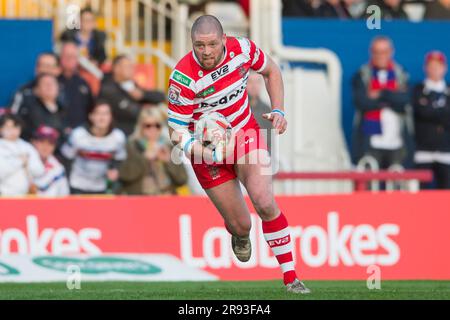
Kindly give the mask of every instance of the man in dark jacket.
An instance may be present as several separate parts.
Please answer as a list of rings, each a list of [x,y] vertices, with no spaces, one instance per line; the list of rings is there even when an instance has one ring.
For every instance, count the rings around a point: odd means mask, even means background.
[[[133,80],[134,72],[134,65],[131,59],[123,54],[115,58],[112,65],[112,73],[110,77],[104,81],[100,90],[99,97],[107,101],[112,106],[113,114],[117,127],[123,131],[128,135],[132,133],[143,103],[156,104],[165,101],[165,93],[158,91],[151,91],[140,88]]]
[[[447,61],[445,56],[442,52],[436,51],[432,51],[426,55],[425,63],[426,79],[414,88],[413,97],[413,101],[415,125],[415,131],[416,151],[414,156],[414,160],[417,168],[433,170],[437,188],[442,189],[450,189],[450,89],[445,80],[445,75],[447,71]]]
[[[378,161],[379,167],[385,169],[394,164],[402,164],[406,154],[406,143],[408,138],[405,132],[405,124],[408,124],[407,118],[406,107],[409,101],[408,84],[408,76],[401,66],[393,61],[393,43],[388,37],[379,36],[372,41],[370,50],[371,56],[369,63],[362,66],[353,78],[352,84],[354,104],[356,108],[354,125],[356,142],[354,146],[356,150],[354,155],[357,162],[362,155],[370,155]]]
[[[60,92],[62,93],[63,103],[66,108],[66,120],[68,127],[72,129],[85,123],[87,119],[88,110],[93,106],[93,96],[90,88],[86,81],[79,75],[78,70],[79,66],[78,62],[79,56],[79,50],[77,46],[74,42],[64,42],[61,48],[60,61],[62,74],[58,77],[60,88]]]

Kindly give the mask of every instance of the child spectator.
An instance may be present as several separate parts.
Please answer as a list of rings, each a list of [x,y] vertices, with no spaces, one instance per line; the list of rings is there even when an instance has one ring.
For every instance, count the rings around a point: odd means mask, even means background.
[[[101,194],[113,192],[112,186],[116,185],[119,176],[118,167],[119,163],[126,159],[126,137],[122,131],[114,127],[111,107],[107,102],[98,101],[88,115],[88,125],[75,128],[71,133],[67,142],[63,145],[61,150],[64,157],[73,161],[69,181],[72,194]]]
[[[425,64],[426,79],[414,88],[413,99],[415,126],[416,151],[414,156],[414,160],[418,169],[428,169],[433,171],[436,184],[439,189],[450,189],[450,88],[445,80],[445,75],[447,71],[447,60],[444,54],[438,51],[432,51],[426,55]],[[422,187],[429,187],[429,185],[425,185]]]
[[[11,114],[6,114],[0,120],[0,196],[22,196],[33,193],[31,189],[33,179],[37,178],[45,173],[45,168],[37,152],[33,146],[20,138],[22,127],[22,122],[18,116]]]
[[[39,155],[45,167],[45,174],[39,177],[34,179],[34,185],[38,195],[45,197],[53,197],[66,196],[70,194],[68,182],[63,165],[58,161],[54,155],[56,145],[60,134],[53,128],[45,126],[40,126],[34,134],[33,133],[32,143]]]

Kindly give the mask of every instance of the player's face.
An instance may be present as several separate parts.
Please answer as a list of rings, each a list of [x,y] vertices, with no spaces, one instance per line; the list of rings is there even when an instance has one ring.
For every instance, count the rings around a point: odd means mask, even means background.
[[[195,33],[192,40],[193,42],[193,49],[196,56],[203,68],[209,70],[215,68],[221,61],[223,57],[225,42],[226,44],[226,35],[224,34],[221,36],[216,33],[206,34],[201,34]]]

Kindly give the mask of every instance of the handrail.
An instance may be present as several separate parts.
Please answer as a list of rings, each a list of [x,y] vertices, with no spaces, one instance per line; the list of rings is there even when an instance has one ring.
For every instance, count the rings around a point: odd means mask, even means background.
[[[336,172],[279,172],[274,177],[275,180],[352,180],[356,191],[362,191],[366,190],[366,183],[374,180],[391,181],[403,181],[414,180],[422,182],[431,182],[433,179],[433,174],[431,170],[406,170],[402,172],[383,170],[375,172],[346,171]],[[418,190],[416,186],[413,185],[408,187],[410,191],[414,192]]]

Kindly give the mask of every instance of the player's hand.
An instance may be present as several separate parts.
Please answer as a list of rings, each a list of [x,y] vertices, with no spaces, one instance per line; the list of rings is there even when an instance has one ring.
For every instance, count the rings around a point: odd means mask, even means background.
[[[214,157],[214,161],[217,162],[223,162],[229,157],[233,156],[235,148],[235,133],[231,130],[231,134],[225,139],[219,142],[216,147],[214,153],[215,153]]]
[[[272,112],[270,113],[266,113],[262,115],[264,119],[266,119],[272,122],[272,127],[279,133],[277,134],[282,134],[286,131],[287,127],[287,121],[284,116],[277,112]]]

